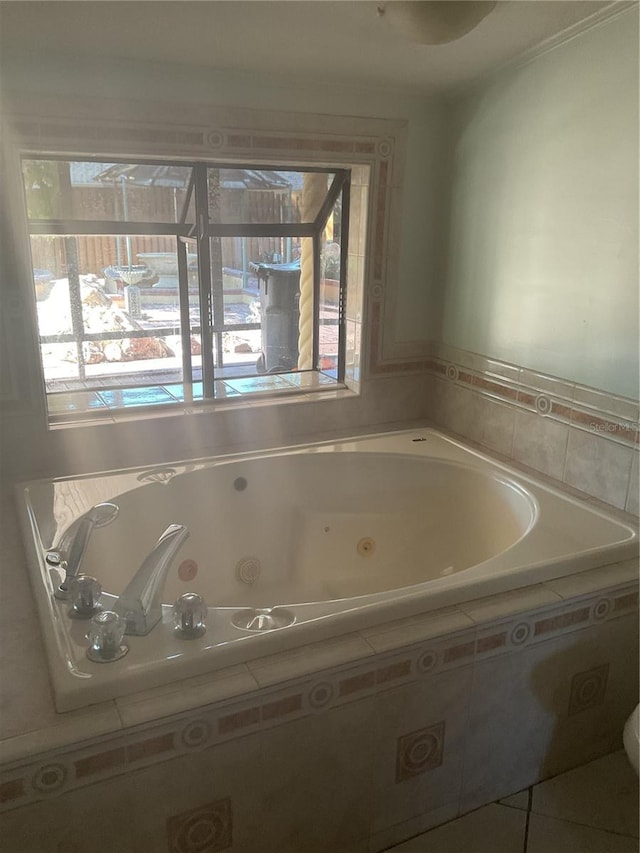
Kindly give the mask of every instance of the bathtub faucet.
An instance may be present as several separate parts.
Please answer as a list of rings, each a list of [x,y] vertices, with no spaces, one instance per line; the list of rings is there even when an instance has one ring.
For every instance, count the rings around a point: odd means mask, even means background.
[[[142,636],[147,635],[162,617],[162,598],[167,574],[175,554],[190,534],[186,526],[171,523],[162,534],[114,606],[114,610],[127,620],[126,634]]]
[[[119,513],[119,507],[115,504],[107,502],[97,504],[72,524],[64,534],[60,542],[59,548],[48,552],[46,556],[46,562],[50,565],[65,571],[65,578],[54,593],[56,598],[65,599],[69,598],[69,587],[71,583],[80,573],[86,551],[93,529],[106,526],[114,521]]]

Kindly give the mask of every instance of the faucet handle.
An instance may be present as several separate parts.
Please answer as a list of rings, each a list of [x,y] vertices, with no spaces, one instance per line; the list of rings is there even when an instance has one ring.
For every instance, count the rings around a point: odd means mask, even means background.
[[[178,597],[173,606],[173,615],[176,635],[186,639],[193,639],[202,636],[206,631],[207,606],[203,598],[198,594],[188,592]]]
[[[45,560],[50,569],[50,575],[54,588],[54,597],[59,600],[68,600],[70,596],[69,590],[65,582],[61,577],[60,572],[64,573],[66,578],[68,564],[62,552],[55,550],[49,550],[45,556]]]
[[[90,618],[100,609],[99,598],[102,592],[102,588],[99,582],[94,578],[88,575],[81,574],[70,581],[69,592],[73,602],[69,615],[73,618]]]
[[[121,644],[126,624],[125,619],[113,611],[105,610],[93,616],[87,637],[91,643],[87,651],[87,657],[94,662],[111,662],[120,659],[128,652],[129,648],[126,644]]]

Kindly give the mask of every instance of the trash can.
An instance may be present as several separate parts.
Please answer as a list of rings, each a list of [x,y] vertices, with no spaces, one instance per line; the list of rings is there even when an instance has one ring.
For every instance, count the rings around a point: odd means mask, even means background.
[[[262,351],[256,366],[259,373],[279,372],[297,368],[298,359],[300,259],[292,262],[282,264],[250,263],[251,268],[258,274],[261,315]]]

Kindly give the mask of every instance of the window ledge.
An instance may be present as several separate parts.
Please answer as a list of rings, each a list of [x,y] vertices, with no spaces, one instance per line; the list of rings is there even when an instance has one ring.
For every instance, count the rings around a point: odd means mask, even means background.
[[[49,430],[87,427],[126,422],[201,415],[285,405],[346,399],[358,396],[359,392],[342,383],[335,382],[329,387],[311,384],[307,387],[264,391],[247,393],[213,400],[188,402],[181,401],[156,403],[149,405],[130,405],[122,407],[109,407],[50,413],[48,425]]]

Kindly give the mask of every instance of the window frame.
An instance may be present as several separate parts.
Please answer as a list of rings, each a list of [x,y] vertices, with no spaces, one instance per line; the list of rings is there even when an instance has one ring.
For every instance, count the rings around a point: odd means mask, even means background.
[[[211,273],[210,240],[228,237],[311,237],[313,248],[313,354],[311,373],[321,373],[319,362],[321,236],[338,199],[342,199],[340,230],[340,279],[336,320],[331,323],[338,327],[338,352],[334,387],[345,387],[347,272],[351,175],[351,167],[282,161],[268,164],[247,159],[230,160],[226,158],[118,156],[111,154],[54,153],[22,149],[19,161],[34,160],[69,162],[106,162],[117,164],[183,166],[193,170],[178,222],[168,223],[125,220],[99,220],[63,218],[27,218],[27,231],[29,238],[36,235],[71,237],[79,235],[140,236],[149,235],[175,237],[178,266],[178,284],[184,401],[190,403],[224,402],[224,398],[216,396],[216,371],[222,363],[222,334],[261,327],[261,323],[225,324],[223,312],[213,310],[217,299],[222,305],[223,293],[215,290]],[[211,169],[275,170],[303,173],[333,174],[333,179],[322,204],[313,221],[296,223],[212,222],[209,209],[207,173]],[[85,341],[139,337],[158,337],[173,332],[175,328],[154,328],[152,334],[145,330],[130,330],[119,332],[85,332],[80,313],[70,334],[41,335],[36,321],[41,376],[44,382],[44,367],[40,345],[48,343],[75,342],[78,349],[78,365],[84,382],[82,346]],[[194,242],[197,247],[200,324],[192,326],[190,320],[187,261],[187,247]],[[202,348],[202,374],[203,394],[201,400],[194,400],[193,391],[194,378],[189,336],[200,333]],[[192,197],[195,202],[195,223],[186,223],[186,219]],[[84,391],[92,391],[105,385],[85,386]],[[112,389],[124,389],[127,385],[113,384]],[[300,389],[306,393],[313,389],[306,385]],[[75,287],[79,288],[79,277],[76,270]],[[45,382],[45,398],[54,392],[47,391]],[[215,319],[222,315],[222,324]]]

